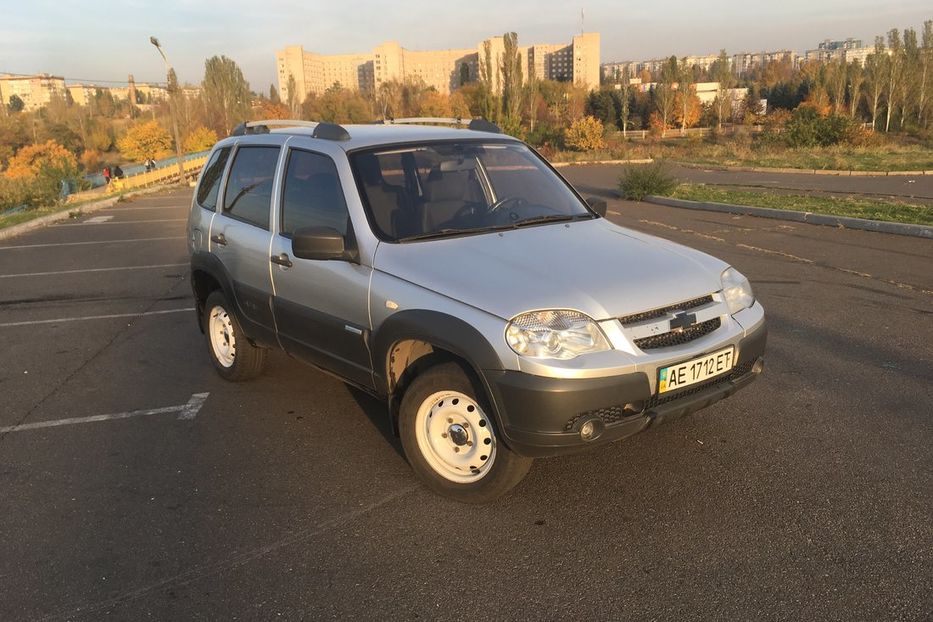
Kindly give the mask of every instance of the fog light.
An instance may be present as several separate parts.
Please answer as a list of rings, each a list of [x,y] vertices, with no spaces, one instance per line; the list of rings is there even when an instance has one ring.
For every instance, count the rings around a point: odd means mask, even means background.
[[[764,362],[763,358],[759,357],[754,364],[752,368],[752,372],[756,374],[760,374],[763,370]]]
[[[580,426],[579,431],[582,440],[586,441],[590,441],[599,437],[604,430],[604,426],[601,420],[594,418],[586,421]]]

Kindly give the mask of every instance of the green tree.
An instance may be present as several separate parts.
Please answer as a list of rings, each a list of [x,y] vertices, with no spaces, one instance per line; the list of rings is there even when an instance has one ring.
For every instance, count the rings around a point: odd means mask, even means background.
[[[659,82],[655,84],[653,91],[653,98],[658,114],[661,127],[661,136],[664,137],[667,128],[673,116],[675,102],[674,85],[677,80],[678,68],[678,62],[676,57],[672,55],[664,64],[661,71],[661,78]]]
[[[287,94],[287,106],[292,115],[296,118],[300,116],[300,110],[302,102],[302,96],[298,92],[297,82],[296,81],[293,74],[290,73],[288,77],[286,88]]]
[[[694,75],[692,68],[687,62],[687,58],[685,56],[676,66],[677,89],[680,95],[678,99],[679,116],[681,121],[681,135],[685,135],[690,119],[694,116],[698,116],[698,110],[696,115],[690,115],[692,101],[691,96],[696,89],[693,85]]]
[[[897,104],[897,98],[904,65],[903,58],[903,50],[898,29],[891,29],[888,34],[888,44],[889,56],[886,65],[885,88],[884,92],[886,103],[886,109],[885,132],[890,131],[890,124],[893,111]]]
[[[872,130],[877,129],[878,109],[884,93],[888,59],[884,46],[883,38],[878,36],[875,43],[875,51],[866,57],[865,70],[865,95],[871,114]]]
[[[732,96],[732,90],[734,86],[734,77],[731,59],[728,55],[725,49],[722,49],[717,59],[713,64],[710,71],[712,79],[717,82],[717,89],[715,103],[717,130],[721,130],[723,121],[726,116],[726,112],[731,118],[733,97]]]
[[[501,98],[502,111],[501,122],[507,134],[513,134],[520,133],[523,87],[523,77],[521,56],[518,44],[518,38],[515,32],[503,34],[503,51],[500,68],[502,89]]]
[[[277,104],[281,103],[280,97],[278,91],[274,85],[270,84],[269,91],[269,99],[273,104]]]
[[[251,96],[249,86],[237,64],[231,59],[225,56],[213,56],[205,61],[205,73],[202,85],[208,119],[208,125],[220,135],[227,135],[232,127],[249,117]]]
[[[921,43],[921,56],[920,61],[921,65],[917,112],[917,123],[923,125],[929,96],[928,91],[932,90],[933,82],[931,74],[933,71],[933,20],[928,20],[924,22]]]
[[[10,96],[8,103],[8,108],[10,112],[17,113],[22,111],[26,107],[23,101],[18,95],[14,94]]]
[[[849,116],[855,118],[861,96],[861,91],[865,78],[865,73],[860,62],[856,60],[848,64],[847,69],[847,76],[849,99]]]
[[[463,86],[471,81],[470,70],[470,66],[466,63],[461,63],[459,70],[459,86]]]

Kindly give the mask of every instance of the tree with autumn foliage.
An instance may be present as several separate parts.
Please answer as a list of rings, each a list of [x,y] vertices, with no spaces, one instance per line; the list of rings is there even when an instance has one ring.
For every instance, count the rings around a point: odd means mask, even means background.
[[[683,132],[688,128],[696,126],[700,118],[702,109],[700,100],[696,93],[696,85],[690,85],[685,89],[675,91],[674,123],[681,126]]]
[[[569,148],[578,151],[586,151],[602,149],[606,146],[603,139],[604,131],[604,127],[602,122],[597,118],[590,116],[586,116],[572,122],[571,126],[565,131],[564,138],[565,145]]]
[[[169,133],[156,121],[147,121],[131,127],[124,136],[117,140],[117,145],[124,157],[131,160],[140,161],[150,158],[156,159],[169,156],[172,152],[173,142]]]
[[[200,126],[189,133],[184,142],[184,151],[188,153],[205,151],[211,148],[218,140],[217,134],[213,130]]]
[[[46,142],[22,147],[10,160],[8,167],[4,174],[7,178],[14,179],[35,178],[45,171],[54,171],[62,173],[62,177],[77,174],[77,160],[73,154],[56,142],[50,140]]]
[[[0,210],[21,206],[38,207],[52,205],[61,199],[62,181],[76,179],[78,175],[77,160],[72,153],[56,142],[50,140],[43,143],[24,146],[10,159],[8,168],[0,178]]]

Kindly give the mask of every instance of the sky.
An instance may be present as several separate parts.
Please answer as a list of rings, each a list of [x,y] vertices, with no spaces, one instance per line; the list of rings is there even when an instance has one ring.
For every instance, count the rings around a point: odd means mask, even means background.
[[[514,30],[521,44],[569,42],[581,29],[581,7],[584,11],[584,29],[601,33],[601,62],[716,53],[723,47],[731,53],[788,48],[802,53],[825,39],[862,38],[866,45],[892,27],[921,29],[924,20],[933,18],[933,7],[929,0],[718,0],[590,1],[575,5],[527,0],[473,0],[451,4],[433,0],[341,0],[333,3],[316,0],[121,0],[101,3],[66,0],[0,0],[0,73],[53,73],[72,81],[125,81],[131,73],[138,83],[164,81],[164,67],[148,36],[157,35],[181,81],[196,84],[202,79],[205,59],[216,54],[228,55],[240,65],[253,90],[267,90],[275,78],[275,51],[289,44],[302,44],[306,50],[327,54],[366,52],[384,41],[395,40],[412,50],[474,47],[485,38]]]

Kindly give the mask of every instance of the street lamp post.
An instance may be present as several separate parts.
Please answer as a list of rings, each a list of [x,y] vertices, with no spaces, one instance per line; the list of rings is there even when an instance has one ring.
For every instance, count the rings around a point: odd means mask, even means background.
[[[177,88],[177,77],[173,79],[173,70],[165,54],[160,45],[159,39],[151,35],[150,41],[156,48],[162,57],[166,67],[167,83],[167,87],[170,103],[170,110],[172,121],[179,179],[179,184],[184,186],[185,180],[183,158],[177,119],[177,105],[175,99]]]

